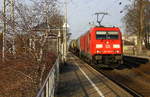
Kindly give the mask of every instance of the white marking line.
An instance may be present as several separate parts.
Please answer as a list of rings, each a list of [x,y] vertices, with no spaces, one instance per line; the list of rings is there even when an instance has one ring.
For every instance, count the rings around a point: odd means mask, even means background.
[[[101,91],[99,89],[94,83],[87,75],[80,67],[80,66],[76,64],[79,68],[80,70],[88,80],[90,83],[94,88],[100,96],[101,97],[105,97]]]

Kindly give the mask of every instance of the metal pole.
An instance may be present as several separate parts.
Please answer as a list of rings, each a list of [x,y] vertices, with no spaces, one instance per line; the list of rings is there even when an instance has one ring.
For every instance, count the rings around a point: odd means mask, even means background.
[[[59,30],[58,33],[57,42],[58,40],[57,44],[58,42],[57,47],[58,45],[57,49],[57,53],[59,57],[60,51],[60,46],[61,42],[60,44],[60,39],[61,35]]]
[[[67,51],[67,0],[65,0],[65,22],[64,20],[65,24],[64,35],[64,61],[66,61]]]
[[[13,27],[12,30],[13,28],[13,33],[15,33],[15,25],[14,20],[15,22],[14,17],[14,8],[15,0],[11,0],[11,18]],[[12,53],[13,51],[13,55],[15,55],[15,36],[14,34],[13,38],[12,51],[13,49]]]
[[[3,41],[2,54],[2,60],[4,63],[5,59],[5,40],[6,26],[6,0],[3,0],[3,15],[4,19],[3,24]]]

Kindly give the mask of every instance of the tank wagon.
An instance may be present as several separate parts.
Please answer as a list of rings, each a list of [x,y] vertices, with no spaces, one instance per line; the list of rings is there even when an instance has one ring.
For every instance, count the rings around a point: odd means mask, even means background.
[[[80,52],[78,51],[77,50],[77,42],[76,44],[77,40],[71,40],[69,47],[69,50],[73,53]]]
[[[79,37],[78,39],[74,40],[70,43],[70,49],[73,53],[78,55],[82,58],[86,59],[95,64],[100,64],[102,63],[107,65],[108,64],[113,63],[117,63],[117,65],[122,64],[123,62],[123,48],[122,35],[120,29],[117,27],[94,27],[92,28],[84,34]]]

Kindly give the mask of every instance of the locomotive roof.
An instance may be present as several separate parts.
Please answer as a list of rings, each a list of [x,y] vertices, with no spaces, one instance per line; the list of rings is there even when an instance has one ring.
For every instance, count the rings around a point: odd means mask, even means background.
[[[101,27],[97,26],[92,28],[91,29],[91,30],[95,29],[108,30],[119,30],[119,27],[105,27],[101,26],[103,27],[99,26]]]
[[[108,27],[100,26],[96,26],[91,28],[83,34],[78,37],[77,40],[81,37],[88,33],[90,31],[98,29],[102,30],[111,31],[111,30],[118,31],[120,30],[119,27]]]

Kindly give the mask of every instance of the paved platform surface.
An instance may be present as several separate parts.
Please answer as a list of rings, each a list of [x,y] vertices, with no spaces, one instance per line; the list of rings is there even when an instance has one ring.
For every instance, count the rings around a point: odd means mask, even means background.
[[[68,53],[68,60],[66,65],[65,65],[60,73],[60,80],[58,89],[56,97],[134,97],[128,93],[108,79],[100,73],[95,70],[86,63],[82,61],[78,58],[70,53],[69,55]]]

